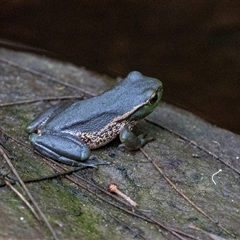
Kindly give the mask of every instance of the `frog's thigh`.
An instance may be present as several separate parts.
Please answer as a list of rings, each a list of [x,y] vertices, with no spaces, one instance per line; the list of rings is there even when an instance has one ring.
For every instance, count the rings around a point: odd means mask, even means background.
[[[47,110],[43,113],[41,114],[37,117],[26,127],[26,131],[29,133],[32,133],[38,130],[39,126],[40,125],[50,117],[59,109],[61,105],[59,104],[57,104]]]
[[[83,161],[87,160],[90,156],[90,151],[86,144],[85,144],[76,138],[70,135],[71,136],[65,135],[58,135],[47,133],[45,133],[41,135],[33,134],[30,135],[30,140],[35,149],[36,149],[41,153],[47,156],[56,160],[67,164],[71,164],[75,165],[76,162]]]

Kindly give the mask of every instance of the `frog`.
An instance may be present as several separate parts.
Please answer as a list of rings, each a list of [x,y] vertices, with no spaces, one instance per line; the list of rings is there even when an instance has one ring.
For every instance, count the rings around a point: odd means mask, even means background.
[[[159,79],[145,76],[137,71],[131,71],[122,81],[118,82],[115,86],[99,95],[91,98],[71,103],[56,104],[37,117],[26,128],[32,146],[41,154],[61,163],[73,166],[78,166],[95,167],[98,165],[95,161],[97,157],[91,154],[91,150],[104,146],[113,140],[118,136],[123,147],[130,150],[138,150],[146,144],[149,140],[143,134],[137,135],[132,132],[134,126],[152,112],[157,106],[161,99],[163,90],[162,83]]]

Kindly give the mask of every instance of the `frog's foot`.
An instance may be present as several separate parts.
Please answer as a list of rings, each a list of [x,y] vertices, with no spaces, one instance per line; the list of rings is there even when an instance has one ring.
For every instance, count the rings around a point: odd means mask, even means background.
[[[120,149],[123,147],[124,147],[130,150],[137,150],[142,147],[147,143],[154,140],[153,138],[145,138],[146,134],[142,134],[137,136],[132,132],[131,131],[130,129],[126,124],[121,130],[119,135],[120,139],[120,140],[122,144],[119,145]]]
[[[49,133],[45,133],[41,135],[33,134],[30,135],[30,140],[35,149],[44,155],[57,161],[68,165],[80,167],[96,167],[101,164],[107,164],[102,162],[95,162],[91,160],[95,157],[90,157],[90,151],[87,145],[79,140],[73,136],[69,135],[60,135]]]
[[[65,164],[68,165],[70,165],[76,167],[84,167],[82,168],[88,167],[97,168],[97,166],[102,165],[107,165],[111,163],[101,159],[99,159],[95,156],[91,155],[88,160],[84,162],[80,162],[64,157],[61,156],[59,159],[55,159],[55,160]]]
[[[99,165],[108,165],[112,163],[110,162],[109,162],[103,159],[96,157],[98,156],[93,155],[92,154],[89,158],[84,164],[93,165],[92,167],[95,167]]]
[[[144,133],[137,136],[137,137],[141,139],[141,142],[142,146],[143,146],[149,142],[153,141],[156,139],[153,137],[147,137],[147,133]]]

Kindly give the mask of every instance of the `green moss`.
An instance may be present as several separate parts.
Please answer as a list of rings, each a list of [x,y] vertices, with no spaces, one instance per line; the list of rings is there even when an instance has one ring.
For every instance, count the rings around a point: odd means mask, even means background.
[[[94,206],[89,205],[88,198],[82,194],[83,195],[78,194],[78,197],[67,190],[66,191],[67,187],[63,186],[59,181],[54,181],[55,185],[52,181],[48,181],[37,184],[37,190],[36,187],[36,182],[32,187],[39,193],[34,198],[38,198],[37,202],[40,202],[41,208],[44,212],[52,225],[61,230],[62,234],[65,235],[65,238],[74,238],[83,237],[87,239],[97,239],[99,236],[99,232],[97,226],[100,220],[100,215],[93,210]]]

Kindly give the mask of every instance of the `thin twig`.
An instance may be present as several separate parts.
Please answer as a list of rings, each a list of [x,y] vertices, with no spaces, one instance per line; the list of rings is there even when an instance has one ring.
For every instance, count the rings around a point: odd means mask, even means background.
[[[135,239],[136,237],[140,237],[144,239],[145,240],[147,240],[147,238],[146,238],[140,233],[135,234],[133,229],[132,231],[132,228],[128,225],[130,224],[127,224],[121,220],[109,213],[108,215],[116,221],[119,225],[124,226],[124,228],[128,229],[132,234],[134,234]]]
[[[19,64],[17,64],[9,60],[4,58],[0,58],[0,61],[6,64],[13,66],[22,70],[24,70],[37,76],[43,77],[44,80],[49,80],[73,89],[77,90],[86,94],[90,96],[94,96],[94,94],[92,92],[84,90],[84,89],[77,87],[74,85],[69,83],[63,82],[54,77],[48,75],[40,72],[36,70],[34,70],[24,66],[22,66]]]
[[[181,196],[190,204],[199,212],[203,215],[208,219],[214,223],[220,228],[228,234],[234,237],[235,237],[235,235],[231,233],[217,221],[215,220],[206,213],[192,201],[183,193],[179,190],[173,182],[165,175],[163,171],[155,162],[145,151],[144,149],[140,148],[140,150],[144,155],[153,165],[164,178],[178,194]]]
[[[199,228],[192,224],[189,226],[189,228],[200,231],[205,234],[212,238],[212,239],[217,240],[227,240],[227,239],[217,236],[216,235],[211,233]]]
[[[204,147],[199,145],[194,141],[189,139],[183,135],[165,126],[161,125],[154,121],[150,120],[146,118],[146,122],[147,121],[159,127],[160,127],[165,130],[185,141],[190,143],[192,145],[196,147],[209,155],[218,160],[226,166],[240,175],[240,170],[236,168],[228,163],[227,163],[226,159],[220,157],[215,154],[209,150]]]
[[[96,188],[102,192],[106,195],[107,195],[126,206],[129,207],[124,201],[111,194],[104,189],[93,183],[83,178],[79,175],[74,172],[76,172],[80,170],[80,168],[76,168],[75,170],[68,170],[67,167],[62,165],[57,162],[52,160],[53,159],[47,159],[43,158],[43,161],[56,171],[61,173],[56,174],[55,177],[62,176],[60,175],[65,175],[65,179],[66,178],[88,192],[94,195],[99,199],[105,202],[106,202],[114,207],[119,209],[125,212],[126,213],[139,218],[145,221],[156,224],[158,226],[170,232],[174,235],[180,239],[185,239],[180,236],[180,235],[188,237],[197,240],[194,236],[190,235],[178,230],[171,227],[169,227],[158,221],[146,215],[139,210],[135,208],[135,212],[133,212],[116,204],[97,194],[93,191],[84,185],[74,179],[77,178],[84,182],[88,185],[90,185]],[[31,149],[30,147],[17,139],[13,137],[6,132],[2,129],[0,127],[0,131],[8,137],[19,144],[27,148],[27,149]],[[40,156],[43,156],[36,151],[35,153]],[[49,177],[43,177],[42,180],[45,180]],[[66,174],[71,174],[71,172],[73,176],[69,176]],[[135,213],[139,211],[139,214]],[[33,181],[31,180],[26,180],[29,181]],[[51,177],[53,176],[48,176]]]
[[[139,210],[135,208],[134,212],[129,210],[114,203],[109,201],[105,198],[96,193],[88,187],[85,186],[75,179],[76,178],[82,181],[88,185],[86,186],[91,186],[96,188],[105,194],[109,196],[119,202],[120,202],[126,206],[129,207],[126,203],[126,202],[116,197],[97,185],[87,180],[76,173],[73,173],[71,176],[67,175],[64,177],[66,178],[88,192],[94,195],[101,200],[125,212],[126,213],[139,218],[143,220],[148,222],[153,223],[164,229],[168,231],[180,239],[182,240],[186,239],[179,235],[182,235],[196,240],[200,238],[195,238],[194,236],[190,235],[178,230],[171,227],[169,227],[162,223],[146,215]],[[66,171],[66,167],[50,159],[51,160],[46,162],[44,158],[43,160],[56,171],[61,172],[62,170]],[[55,164],[51,164],[51,162],[53,163]]]
[[[16,105],[27,104],[36,102],[41,101],[54,101],[59,100],[76,99],[83,99],[83,96],[61,96],[57,97],[48,97],[33,99],[28,99],[19,101],[4,103],[0,103],[0,107],[3,107]]]
[[[77,167],[79,168],[71,169],[68,171],[63,172],[61,173],[57,173],[42,177],[38,178],[28,179],[25,180],[25,178],[23,181],[26,185],[26,183],[30,183],[46,181],[58,178],[58,177],[62,177],[66,175],[68,175],[72,173],[77,172],[83,169],[88,167]],[[11,183],[13,185],[17,183],[19,181],[13,178],[10,178],[11,182],[8,183]],[[1,185],[0,183],[0,187],[3,187],[7,185],[6,183],[2,183]]]
[[[40,215],[50,231],[55,240],[58,240],[58,238],[55,232],[51,226],[49,222],[44,214],[41,210],[40,208],[33,197],[24,183],[20,177],[18,173],[12,164],[10,160],[3,149],[1,145],[0,147],[0,151],[7,163],[12,171],[23,188],[29,198],[34,206],[37,210]]]
[[[28,207],[32,212],[35,217],[39,220],[40,220],[39,216],[31,205],[21,193],[15,188],[13,186],[9,181],[5,180],[4,181],[9,188],[10,186],[10,189],[16,193],[20,198]]]

